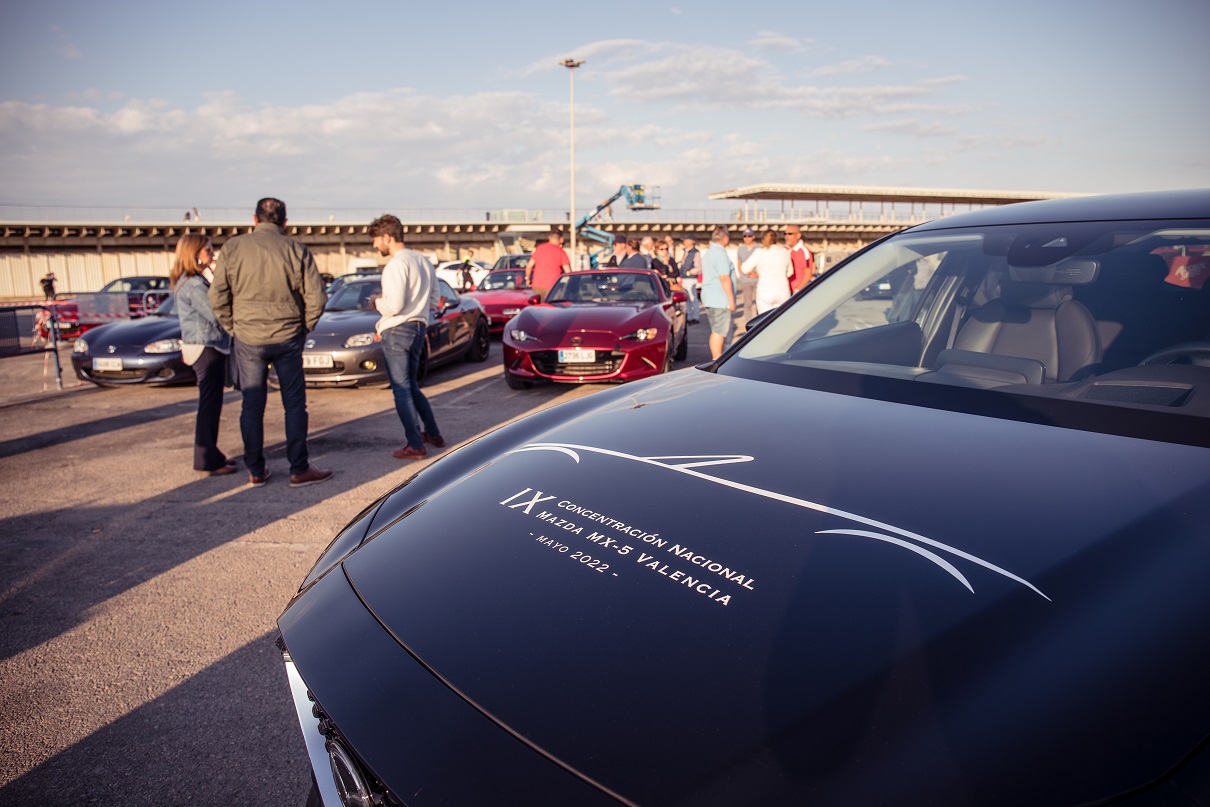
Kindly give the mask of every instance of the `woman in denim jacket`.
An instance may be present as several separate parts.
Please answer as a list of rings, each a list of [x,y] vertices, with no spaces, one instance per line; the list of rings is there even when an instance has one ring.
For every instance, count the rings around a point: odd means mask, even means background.
[[[210,239],[202,234],[186,234],[178,240],[170,281],[175,294],[176,308],[181,324],[183,360],[194,368],[200,393],[195,430],[194,469],[212,476],[228,475],[236,472],[235,460],[229,460],[217,445],[228,359],[231,348],[231,337],[222,329],[214,315],[208,297],[210,268],[214,261],[214,253]]]

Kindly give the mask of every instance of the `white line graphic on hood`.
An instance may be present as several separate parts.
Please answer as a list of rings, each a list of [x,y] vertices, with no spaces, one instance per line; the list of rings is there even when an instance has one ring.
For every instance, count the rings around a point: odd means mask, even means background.
[[[694,469],[711,466],[751,462],[755,458],[748,455],[684,455],[643,457],[598,447],[563,443],[528,443],[508,453],[543,451],[561,453],[580,463],[580,452],[594,453],[662,468],[754,495],[850,520],[892,535],[860,529],[835,529],[817,531],[817,535],[844,535],[883,541],[911,551],[927,559],[960,582],[973,593],[973,586],[955,566],[930,548],[970,562],[1023,585],[1049,601],[1049,597],[1028,581],[996,565],[956,548],[916,533],[862,516],[803,499],[706,474]]]

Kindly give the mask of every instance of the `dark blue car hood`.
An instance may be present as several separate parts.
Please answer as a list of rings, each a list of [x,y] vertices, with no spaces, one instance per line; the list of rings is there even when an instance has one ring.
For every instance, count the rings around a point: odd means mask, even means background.
[[[181,334],[179,317],[152,314],[145,317],[133,319],[124,319],[92,329],[84,337],[91,346],[120,345],[144,345],[157,340],[179,338]]]
[[[1209,610],[1210,453],[1205,449],[970,415],[731,378],[691,370],[605,392],[498,431],[427,469],[382,504],[364,545],[343,564],[352,587],[384,627],[464,699],[546,755],[635,803],[1084,803],[1148,785],[1190,753],[1210,733],[1210,657],[1204,625]]]

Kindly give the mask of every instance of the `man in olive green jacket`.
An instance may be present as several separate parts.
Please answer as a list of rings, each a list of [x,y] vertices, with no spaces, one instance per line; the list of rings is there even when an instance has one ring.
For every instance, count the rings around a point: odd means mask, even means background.
[[[228,240],[222,246],[208,296],[220,325],[234,336],[235,363],[243,399],[240,420],[246,462],[252,487],[264,486],[270,475],[263,452],[263,420],[267,397],[267,376],[270,363],[276,373],[285,412],[286,450],[290,466],[290,487],[303,487],[328,480],[333,472],[310,467],[307,440],[308,420],[302,355],[306,334],[316,326],[327,298],[315,261],[305,245],[285,235],[286,205],[277,198],[260,199],[253,218],[255,230]]]

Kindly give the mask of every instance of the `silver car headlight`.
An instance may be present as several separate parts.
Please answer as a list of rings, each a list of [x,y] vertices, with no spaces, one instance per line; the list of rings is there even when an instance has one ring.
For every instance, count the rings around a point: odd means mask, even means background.
[[[149,344],[144,347],[144,352],[154,354],[162,354],[176,352],[180,352],[182,348],[182,339],[162,339]]]
[[[351,336],[346,339],[343,346],[347,348],[367,347],[382,338],[376,333],[363,333]]]
[[[535,341],[539,341],[538,337],[520,329],[514,329],[510,331],[510,335],[513,340],[518,342]]]
[[[84,339],[80,338],[75,341],[72,350],[73,354],[87,355],[89,351],[89,345]]]
[[[658,328],[651,328],[639,329],[624,336],[623,339],[627,339],[639,341],[648,341],[654,339],[658,334]]]

